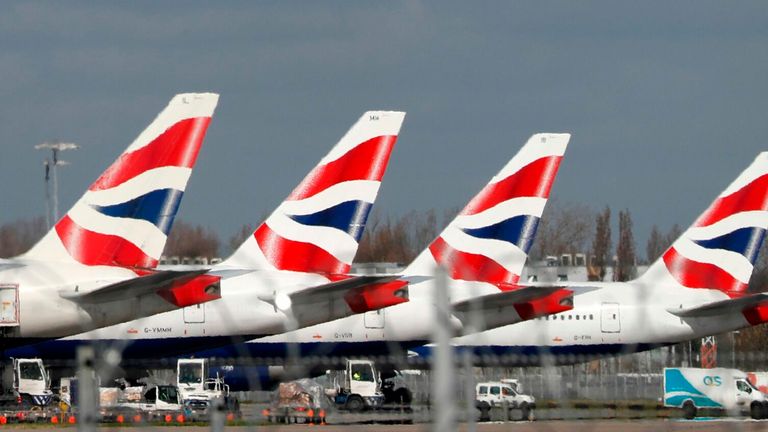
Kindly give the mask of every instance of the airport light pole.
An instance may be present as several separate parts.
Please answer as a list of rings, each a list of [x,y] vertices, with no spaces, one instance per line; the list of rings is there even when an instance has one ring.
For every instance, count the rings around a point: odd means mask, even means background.
[[[56,141],[44,142],[33,147],[38,150],[45,150],[50,149],[52,153],[52,158],[44,160],[45,171],[46,193],[47,201],[52,196],[53,201],[52,205],[47,205],[49,214],[47,216],[49,230],[52,224],[57,222],[59,218],[58,199],[58,190],[57,167],[70,164],[66,161],[59,159],[59,152],[67,150],[75,150],[79,148],[78,144]],[[48,184],[52,176],[52,186],[53,190],[52,194],[48,194]],[[51,206],[53,211],[53,217],[51,221],[50,214]]]

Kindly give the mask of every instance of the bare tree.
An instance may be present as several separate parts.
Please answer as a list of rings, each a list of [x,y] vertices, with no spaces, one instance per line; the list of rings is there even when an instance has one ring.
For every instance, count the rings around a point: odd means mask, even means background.
[[[46,234],[46,223],[44,217],[39,216],[31,219],[22,219],[0,226],[0,257],[5,258],[17,256],[27,251]]]
[[[581,204],[571,203],[561,203],[551,199],[539,223],[535,240],[528,255],[535,259],[542,259],[547,255],[560,255],[566,253],[575,253],[584,252],[587,239],[591,236],[593,212],[587,207]]]
[[[619,211],[619,237],[617,245],[617,262],[614,271],[615,280],[620,281],[626,281],[635,278],[636,258],[634,240],[632,230],[632,222],[629,210]]]
[[[253,234],[255,230],[254,226],[250,224],[243,224],[237,232],[230,237],[228,241],[229,255],[235,251],[243,244],[245,240]]]
[[[666,239],[661,233],[657,225],[654,224],[648,239],[646,249],[646,257],[649,263],[652,263],[658,259],[664,252],[669,245],[666,244]]]
[[[218,256],[220,242],[216,233],[209,228],[204,228],[200,225],[194,226],[183,221],[177,219],[174,224],[168,239],[165,250],[165,256],[172,256],[197,257],[199,256],[211,258]]]
[[[595,236],[592,243],[590,254],[590,259],[588,271],[589,280],[604,280],[606,273],[606,268],[610,261],[611,255],[611,228],[610,223],[611,213],[610,209],[607,205],[604,210],[595,217]]]

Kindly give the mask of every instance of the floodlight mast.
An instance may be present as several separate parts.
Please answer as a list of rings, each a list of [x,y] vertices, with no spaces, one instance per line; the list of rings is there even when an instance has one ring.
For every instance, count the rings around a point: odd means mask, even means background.
[[[52,195],[53,205],[47,205],[49,211],[47,217],[49,230],[51,225],[59,220],[58,193],[57,166],[69,165],[69,162],[59,159],[59,152],[67,150],[76,150],[80,146],[74,143],[56,141],[46,141],[33,147],[38,150],[50,149],[52,153],[51,159],[46,158],[44,162],[45,170],[46,194],[48,200]],[[52,176],[52,183],[53,193],[48,195],[49,185],[49,181]],[[53,211],[53,219],[50,218],[50,207]],[[51,174],[49,177],[49,169]]]

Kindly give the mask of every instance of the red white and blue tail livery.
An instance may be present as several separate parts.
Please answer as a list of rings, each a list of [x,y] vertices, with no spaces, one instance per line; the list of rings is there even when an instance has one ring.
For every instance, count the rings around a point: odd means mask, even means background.
[[[429,247],[405,271],[404,275],[431,274],[436,265],[441,265],[452,279],[496,284],[501,289],[517,284],[566,148],[570,138],[570,134],[536,134],[531,137],[523,148],[507,164],[469,203]]]
[[[5,320],[6,347],[41,338],[59,337],[78,333],[84,330],[107,326],[219,298],[219,277],[200,271],[158,271],[154,269],[162,252],[218,100],[218,94],[177,94],[157,117],[97,179],[60,221],[25,255],[0,263],[0,297],[15,300],[8,309],[12,316]]]
[[[722,291],[732,297],[745,294],[753,270],[754,264],[763,241],[768,223],[768,153],[761,153],[754,161],[709,207],[695,222],[639,280],[643,281],[674,285],[696,289],[710,289]]]
[[[263,269],[322,274],[347,274],[358,247],[360,238],[375,199],[404,118],[404,112],[371,111],[365,113],[287,198],[223,265],[240,268]]]
[[[24,256],[29,259],[60,261],[72,261],[88,266],[112,266],[154,268],[165,246],[166,240],[219,98],[217,94],[181,94],[174,97],[168,105],[111,166],[93,183],[82,197],[42,240]]]

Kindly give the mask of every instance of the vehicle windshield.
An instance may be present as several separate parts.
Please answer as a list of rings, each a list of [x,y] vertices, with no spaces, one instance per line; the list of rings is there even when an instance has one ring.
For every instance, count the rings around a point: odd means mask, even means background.
[[[364,364],[353,364],[351,368],[352,376],[353,380],[358,381],[373,382],[374,380],[373,373],[370,365]]]
[[[179,367],[179,382],[187,384],[197,384],[202,383],[203,379],[202,374],[202,369],[199,364],[180,364]]]
[[[164,402],[173,404],[178,402],[178,396],[176,387],[170,386],[162,386],[158,387],[159,391],[159,400]]]
[[[43,380],[43,376],[42,371],[38,363],[19,363],[19,375],[21,379],[38,380]]]

